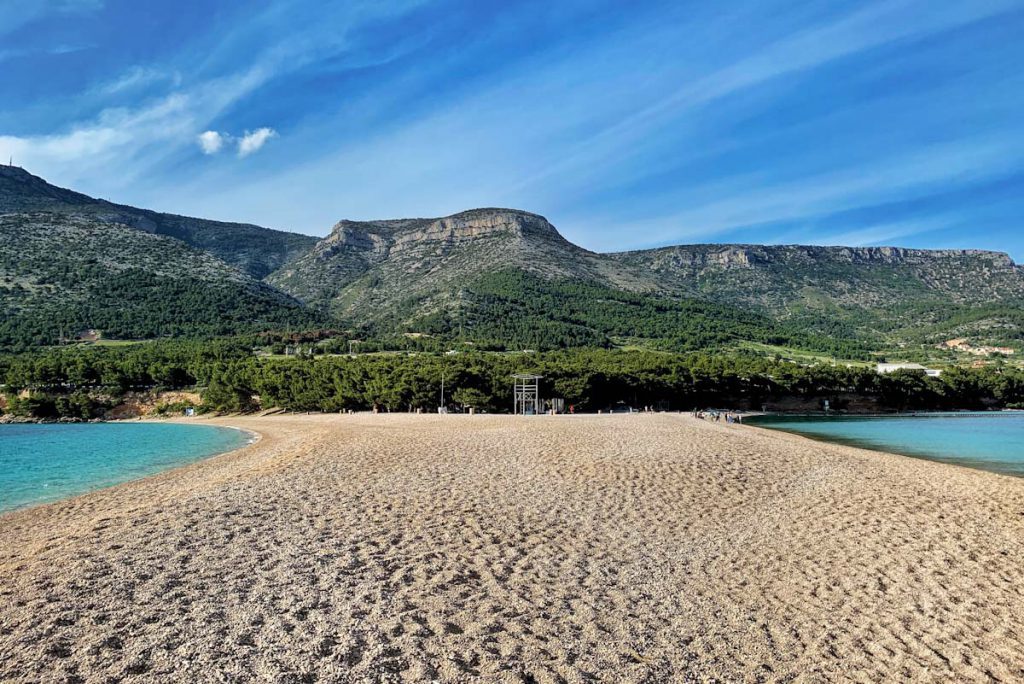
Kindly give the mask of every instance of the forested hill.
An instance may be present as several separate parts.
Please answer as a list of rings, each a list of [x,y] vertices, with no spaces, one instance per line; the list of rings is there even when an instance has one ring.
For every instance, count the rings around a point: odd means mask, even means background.
[[[782,329],[808,336],[847,341],[874,348],[933,342],[964,335],[981,341],[1017,344],[1024,330],[1024,271],[1004,254],[971,250],[733,245],[699,245],[612,254],[593,253],[566,241],[544,217],[511,209],[477,209],[442,218],[366,222],[342,221],[311,250],[268,277],[270,283],[344,320],[381,329],[426,332],[455,328],[476,338],[507,334],[512,325],[546,327],[558,339],[580,339],[585,329],[607,338],[643,341],[653,329],[664,340],[666,327],[689,328],[720,329],[716,324],[704,326],[690,305],[696,301],[725,307],[712,316],[716,321],[744,319],[743,311],[773,323],[763,330],[770,336]],[[680,303],[692,313],[679,314]]]
[[[90,217],[42,213],[0,214],[0,348],[24,349],[55,344],[62,337],[72,338],[92,328],[109,338],[122,339],[232,335],[242,332],[314,327],[321,324],[319,316],[294,299],[261,282],[207,252],[170,237],[143,232],[119,224],[102,222]]]
[[[173,237],[212,254],[258,279],[262,278],[296,256],[309,250],[318,241],[314,237],[269,229],[249,224],[223,222],[156,212],[114,203],[55,186],[17,166],[0,166],[0,214],[45,212],[90,217],[99,221],[124,225],[141,231]]]
[[[706,245],[677,246],[607,255],[621,264],[633,266],[675,294],[757,308],[776,318],[822,333],[831,331],[868,338],[880,338],[892,345],[910,342],[934,342],[951,337],[967,336],[1009,343],[1019,342],[1024,324],[1024,268],[1015,264],[1007,254],[980,250],[928,250],[891,247],[851,247],[736,245]]]
[[[0,314],[0,348],[52,343],[61,328],[96,328],[109,337],[195,336],[320,327],[344,331],[350,339],[433,338],[441,346],[456,341],[497,349],[637,346],[678,351],[728,346],[747,341],[867,357],[870,351],[934,344],[953,337],[970,337],[974,343],[1020,345],[1024,337],[1024,271],[1004,254],[966,250],[735,245],[695,245],[611,254],[594,253],[568,241],[542,216],[515,209],[472,209],[449,217],[340,222],[322,239],[240,224],[195,219],[114,204],[56,187],[18,167],[0,167]]]

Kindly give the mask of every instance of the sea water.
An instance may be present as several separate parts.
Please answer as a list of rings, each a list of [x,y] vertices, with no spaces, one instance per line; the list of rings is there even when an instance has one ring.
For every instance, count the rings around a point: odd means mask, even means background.
[[[243,446],[251,439],[251,434],[230,428],[161,423],[92,423],[88,424],[20,424],[0,425],[0,512],[68,497],[145,476]]]
[[[1024,412],[999,412],[995,413],[942,413],[907,416],[863,417],[850,416],[834,417],[791,417],[769,416],[756,418],[749,422],[759,426],[782,430],[832,442],[962,465],[1007,474],[1024,477]]]

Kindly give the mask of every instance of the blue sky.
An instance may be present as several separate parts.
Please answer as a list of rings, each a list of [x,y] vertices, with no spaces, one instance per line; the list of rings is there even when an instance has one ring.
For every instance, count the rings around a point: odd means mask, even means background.
[[[3,0],[0,11],[0,154],[53,182],[117,202],[322,235],[338,220],[442,215],[477,206],[513,206],[544,214],[571,240],[600,252],[702,241],[988,248],[1024,255],[1024,0],[829,2],[732,1],[356,2],[249,2],[98,0]]]

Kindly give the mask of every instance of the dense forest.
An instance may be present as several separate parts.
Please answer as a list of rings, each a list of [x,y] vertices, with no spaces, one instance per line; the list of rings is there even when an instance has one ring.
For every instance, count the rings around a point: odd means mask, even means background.
[[[387,411],[436,410],[440,403],[442,377],[446,388],[444,400],[449,410],[509,411],[511,404],[511,374],[529,371],[543,376],[541,394],[547,398],[562,398],[577,411],[602,411],[617,405],[675,410],[714,407],[742,409],[781,408],[816,411],[826,399],[835,410],[917,410],[1024,407],[1024,372],[1014,368],[950,369],[937,379],[907,370],[880,376],[873,369],[830,365],[802,366],[753,355],[607,350],[586,350],[527,353],[468,352],[452,354],[422,352],[376,353],[337,356],[263,357],[253,354],[253,338],[201,342],[169,341],[120,347],[68,348],[0,358],[0,373],[9,414],[46,418],[95,418],[131,390],[198,388],[202,397],[201,410],[236,412],[277,407],[294,411],[334,411],[377,409]]]
[[[545,278],[521,271],[501,269],[465,283],[445,308],[417,315],[418,300],[412,299],[395,308],[393,318],[383,318],[356,330],[356,336],[365,336],[370,344],[394,336],[394,330],[403,328],[411,334],[431,336],[449,345],[467,340],[480,350],[502,351],[634,347],[670,352],[721,351],[742,340],[814,350],[845,359],[870,359],[872,347],[852,330],[839,325],[825,334],[808,334],[795,325],[775,321],[757,311],[706,301],[626,291],[584,281]]]
[[[93,328],[102,330],[105,337],[117,340],[176,338],[206,339],[218,336],[290,326],[314,327],[322,320],[316,314],[273,292],[251,285],[229,282],[212,284],[190,279],[167,279],[139,270],[128,270],[102,279],[82,299],[46,302],[31,310],[4,317],[0,322],[0,348],[17,351],[28,350],[55,343],[62,334],[73,336],[79,332]]]
[[[97,330],[110,339],[149,339],[165,337],[211,337],[294,327],[316,327],[323,317],[301,303],[204,252],[175,239],[77,217],[0,215],[0,350],[24,351],[55,344],[63,336],[74,338],[85,330]]]

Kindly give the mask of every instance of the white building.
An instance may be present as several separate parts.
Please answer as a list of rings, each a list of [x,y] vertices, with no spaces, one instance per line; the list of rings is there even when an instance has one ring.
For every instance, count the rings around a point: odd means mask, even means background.
[[[901,370],[921,371],[926,375],[930,377],[937,377],[941,376],[942,370],[930,369],[920,364],[914,363],[878,363],[876,366],[876,372],[880,374],[886,374]]]

